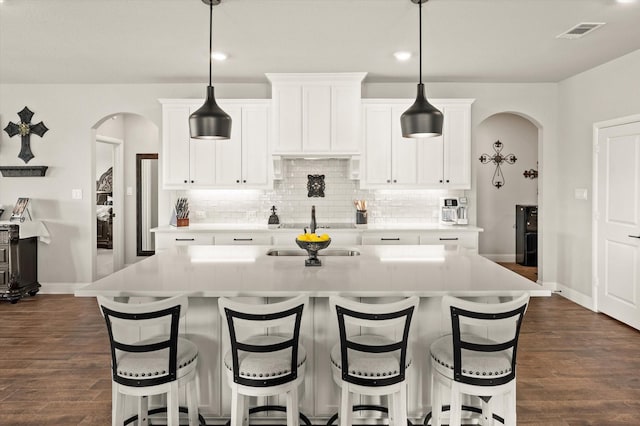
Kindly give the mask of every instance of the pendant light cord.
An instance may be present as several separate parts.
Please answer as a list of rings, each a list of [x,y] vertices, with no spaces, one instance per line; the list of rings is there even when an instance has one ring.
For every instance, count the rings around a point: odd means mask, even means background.
[[[213,2],[211,1],[209,2],[210,8],[210,35],[209,56],[209,86],[212,86],[212,50],[213,46],[212,41],[212,35],[213,25],[212,21],[213,13]]]
[[[422,84],[422,2],[419,2],[419,83]]]

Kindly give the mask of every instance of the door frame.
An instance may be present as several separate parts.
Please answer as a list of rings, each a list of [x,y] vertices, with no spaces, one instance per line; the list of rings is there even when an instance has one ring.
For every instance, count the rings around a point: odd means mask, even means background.
[[[598,144],[601,130],[607,128],[639,122],[640,122],[640,114],[634,115],[626,116],[608,120],[597,122],[593,124],[592,157],[592,248],[592,310],[599,312],[598,305],[599,274],[598,265],[599,258],[598,257],[598,207],[600,194],[598,192],[599,168],[598,170],[599,148]]]
[[[113,154],[113,195],[114,205],[113,210],[114,218],[112,227],[113,239],[113,252],[114,272],[124,268],[124,157],[123,140],[102,135],[98,135],[96,130],[93,130],[94,147],[96,143],[105,143],[112,146]],[[94,150],[93,172],[92,193],[91,213],[92,217],[92,248],[93,252],[92,273],[92,278],[94,282],[97,277],[96,256],[97,258],[97,226],[95,222],[96,211],[95,158],[95,148]]]

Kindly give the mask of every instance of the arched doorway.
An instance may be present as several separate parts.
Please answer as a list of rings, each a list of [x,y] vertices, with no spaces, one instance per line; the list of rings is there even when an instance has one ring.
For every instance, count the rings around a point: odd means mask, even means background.
[[[157,125],[149,119],[138,114],[118,112],[101,118],[92,128],[92,180],[91,184],[94,189],[91,213],[92,217],[92,247],[93,253],[92,272],[93,280],[98,279],[144,258],[137,256],[137,208],[136,155],[140,153],[149,154],[158,153],[160,149],[159,132]],[[110,193],[99,186],[101,178],[110,172],[112,177],[112,187]],[[159,188],[157,183],[153,189],[157,192]]]
[[[541,257],[539,240],[538,213],[540,195],[537,175],[539,170],[539,146],[540,128],[533,120],[516,113],[502,112],[489,117],[480,123],[475,132],[474,162],[476,160],[477,225],[485,230],[479,235],[479,254],[500,263],[536,281],[541,282],[538,272],[539,261]],[[494,158],[500,163],[500,157],[507,157],[513,153],[512,161],[504,161],[498,166],[495,161],[488,161],[487,158]],[[517,209],[525,218],[525,223],[518,223]],[[484,155],[484,162],[480,164],[479,159]]]

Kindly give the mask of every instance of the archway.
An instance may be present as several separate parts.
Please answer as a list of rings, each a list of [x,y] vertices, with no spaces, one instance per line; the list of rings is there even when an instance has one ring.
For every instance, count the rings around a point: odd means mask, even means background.
[[[485,230],[479,236],[479,253],[494,261],[507,264],[510,268],[519,270],[527,276],[541,283],[541,277],[537,275],[541,256],[539,240],[542,230],[538,225],[539,202],[540,198],[538,177],[541,140],[540,126],[531,118],[519,113],[511,112],[501,112],[489,116],[478,125],[475,133],[474,160],[476,164],[477,225]],[[536,206],[528,208],[517,208],[522,213],[529,213],[525,224],[520,224],[516,230],[517,217],[516,210],[516,206]],[[501,157],[507,157],[513,153],[513,161],[504,161],[499,164]],[[479,159],[484,154],[484,164],[480,164]],[[497,161],[488,161],[489,157]]]
[[[92,255],[92,275],[94,280],[127,265],[134,263],[144,258],[137,256],[136,189],[136,153],[159,153],[160,149],[159,131],[157,126],[151,119],[135,113],[118,112],[101,118],[91,129],[92,160],[91,187],[95,189],[92,194],[93,200],[91,212],[92,234],[91,243]],[[106,150],[97,148],[99,145],[108,146],[107,152],[112,152],[113,164],[112,174],[113,178],[113,189],[110,200],[107,200],[103,193],[99,193],[96,180],[105,172],[97,169],[97,165],[104,164],[97,156]],[[108,249],[101,249],[101,259],[106,259],[107,265],[110,260],[114,263],[111,269],[103,264],[99,268],[98,249],[99,237],[104,248],[105,237],[104,232],[99,235],[99,231],[104,231],[105,225],[99,221],[105,219],[105,212],[110,208],[115,215],[112,219],[112,258],[108,256]],[[112,205],[105,206],[98,203],[112,201]],[[154,189],[158,191],[160,186],[156,185]]]

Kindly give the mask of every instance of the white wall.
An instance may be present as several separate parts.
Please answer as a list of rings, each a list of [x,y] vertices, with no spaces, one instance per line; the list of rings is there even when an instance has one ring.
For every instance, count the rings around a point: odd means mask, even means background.
[[[96,224],[91,212],[92,199],[71,200],[71,188],[81,188],[84,194],[90,193],[95,180],[91,173],[95,150],[91,140],[92,128],[98,127],[103,118],[118,113],[133,113],[148,118],[160,129],[161,123],[161,110],[158,98],[203,98],[205,85],[184,85],[0,85],[0,126],[4,127],[8,121],[17,119],[16,113],[27,104],[36,114],[33,120],[43,120],[50,130],[42,139],[34,138],[32,144],[35,157],[30,164],[50,166],[47,176],[42,178],[0,178],[0,204],[12,206],[18,196],[28,196],[34,200],[33,214],[46,222],[52,237],[52,244],[39,246],[39,267],[40,281],[44,283],[79,283],[91,281],[91,234]],[[550,236],[554,235],[554,218],[552,209],[547,212],[542,204],[548,200],[555,201],[556,121],[557,88],[555,84],[427,83],[428,96],[436,98],[476,98],[472,111],[472,143],[475,144],[475,131],[480,122],[497,113],[515,111],[531,118],[539,124],[544,145],[540,147],[542,207],[541,225]],[[221,98],[269,98],[270,87],[266,84],[229,84],[216,86],[216,95]],[[364,97],[414,98],[415,94],[415,83],[396,84],[364,84]],[[19,165],[22,160],[16,159],[20,141],[10,140],[4,132],[0,137],[0,165]],[[546,280],[555,280],[555,239],[550,237],[552,244],[542,241],[543,258],[540,272]],[[475,221],[475,176],[477,165],[472,161],[472,191],[468,193],[471,203],[470,220]],[[172,194],[160,193],[160,205],[169,206]],[[167,220],[169,207],[163,218],[164,209],[160,207],[160,224]]]
[[[538,128],[529,121],[514,114],[496,114],[483,122],[476,128],[475,143],[472,160],[478,163],[476,179],[477,187],[477,224],[485,230],[479,237],[479,253],[496,261],[515,262],[515,204],[537,204],[537,192],[538,180],[524,178],[523,171],[531,169],[537,170],[538,150]],[[478,159],[483,154],[496,155],[492,144],[498,140],[503,143],[502,155],[514,154],[518,160],[513,164],[502,164],[501,168],[505,181],[504,186],[498,189],[491,182],[497,166],[491,162],[482,166]]]
[[[557,247],[558,267],[557,279],[559,283],[570,291],[592,297],[592,262],[591,251],[592,219],[592,166],[593,152],[592,145],[593,123],[640,113],[640,50],[630,54],[563,81],[559,85],[559,114],[558,151],[558,174],[554,184],[558,188],[556,201],[558,214],[558,230],[554,243]],[[575,200],[574,195],[575,188],[587,188],[589,195],[589,200]]]

